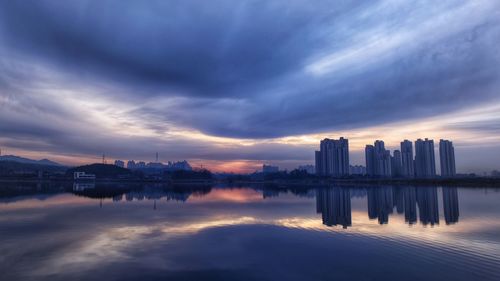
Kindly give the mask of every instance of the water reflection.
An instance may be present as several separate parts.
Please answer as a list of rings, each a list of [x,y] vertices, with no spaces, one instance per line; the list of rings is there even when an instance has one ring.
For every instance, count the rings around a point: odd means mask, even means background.
[[[317,213],[321,213],[322,215],[323,224],[330,226],[342,225],[344,229],[352,225],[351,216],[351,199],[350,190],[346,188],[323,188],[321,189],[317,189],[316,194],[316,207]]]
[[[400,187],[390,186],[378,186],[362,188],[344,187],[339,186],[311,188],[285,188],[255,186],[243,188],[262,193],[261,200],[272,200],[283,194],[290,193],[298,197],[315,198],[316,206],[316,213],[321,214],[322,224],[329,227],[340,226],[345,229],[352,226],[351,198],[366,198],[366,205],[367,215],[370,220],[377,220],[380,225],[388,224],[392,215],[404,216],[404,220],[409,226],[419,222],[425,226],[432,226],[439,225],[440,220],[438,192],[441,191],[445,225],[451,225],[459,222],[459,199],[458,189],[454,187],[424,187],[404,186]],[[7,203],[9,199],[20,195],[45,193],[52,194],[70,192],[78,196],[99,199],[102,208],[102,200],[108,198],[115,202],[126,202],[152,200],[153,209],[157,209],[157,201],[167,201],[186,202],[194,195],[201,198],[213,192],[213,188],[217,190],[234,190],[231,188],[203,186],[173,188],[169,186],[159,184],[143,185],[97,185],[93,183],[75,183],[71,186],[42,185],[38,183],[34,185],[1,188],[0,198]],[[245,195],[244,195],[238,201],[245,202]],[[236,194],[221,197],[227,199]]]
[[[74,192],[78,192],[85,191],[87,189],[95,189],[96,187],[95,183],[76,183],[76,181],[73,185],[73,190]]]
[[[375,187],[366,189],[367,205],[368,215],[369,219],[377,219],[380,225],[389,223],[389,218],[396,208],[397,214],[404,214],[405,222],[411,225],[417,223],[417,205],[419,219],[422,224],[433,226],[439,224],[438,188],[434,187]],[[351,225],[351,202],[350,189],[343,187],[328,188],[318,189],[316,195],[317,212],[322,214],[323,224],[329,226],[342,225],[344,229]],[[459,219],[459,209],[458,192],[457,188],[449,187],[442,188],[443,205],[445,216],[446,225],[457,223]]]
[[[385,224],[389,222],[389,214],[392,214],[394,205],[393,204],[393,191],[391,187],[380,187],[378,188],[371,188],[367,190],[368,217],[371,219],[378,219],[379,224]]]
[[[406,222],[411,225],[417,222],[417,218],[416,197],[416,189],[413,187],[404,187],[402,188],[403,192],[402,191],[403,195],[405,222]]]
[[[427,225],[432,225],[439,224],[439,214],[437,194],[437,188],[433,187],[429,187],[425,188],[421,188],[417,189],[417,203],[419,211],[419,218],[422,224]]]
[[[458,192],[457,188],[444,187],[442,188],[443,202],[443,206],[445,218],[445,221],[447,225],[457,223],[459,219],[459,211],[458,196]]]
[[[253,186],[175,187],[155,184],[139,185],[99,184],[91,185],[55,183],[4,185],[0,184],[0,280],[206,280],[207,274],[213,273],[212,280],[330,280],[335,276],[342,280],[400,280],[402,276],[412,276],[414,280],[500,280],[500,225],[498,220],[500,193],[487,190],[444,187],[387,186],[357,187],[332,186],[315,188],[274,186]],[[361,263],[364,270],[356,270]]]

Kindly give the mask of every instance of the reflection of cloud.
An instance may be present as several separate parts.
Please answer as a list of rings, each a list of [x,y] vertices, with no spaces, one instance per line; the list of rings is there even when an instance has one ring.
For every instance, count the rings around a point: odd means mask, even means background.
[[[310,237],[318,239],[312,232],[320,232],[327,235],[321,239],[333,240],[342,236],[353,236],[376,243],[381,242],[410,249],[420,249],[419,255],[430,249],[442,251],[450,249],[467,255],[492,260],[500,249],[494,238],[489,240],[482,235],[490,233],[494,235],[500,224],[491,210],[467,213],[457,224],[451,226],[437,225],[432,228],[417,224],[408,226],[403,214],[392,214],[389,224],[381,226],[376,220],[370,220],[360,203],[365,206],[366,198],[353,198],[352,226],[347,229],[323,226],[320,214],[314,214],[314,198],[298,198],[292,202],[286,196],[268,200],[258,199],[266,204],[255,205],[257,191],[241,189],[212,189],[211,193],[199,201],[179,205],[166,202],[157,210],[151,210],[151,202],[138,201],[114,204],[108,201],[102,209],[98,208],[98,201],[77,197],[77,205],[66,195],[51,197],[45,201],[17,202],[20,206],[26,206],[30,212],[40,212],[41,216],[25,217],[14,215],[25,213],[26,209],[10,208],[10,204],[0,206],[0,222],[3,216],[24,220],[18,223],[24,224],[26,219],[40,230],[35,234],[27,233],[25,228],[18,229],[20,235],[13,235],[11,245],[2,245],[1,250],[6,249],[10,258],[14,252],[37,254],[44,251],[39,263],[24,260],[35,275],[30,277],[71,274],[137,261],[136,257],[141,257],[140,263],[156,262],[145,266],[171,269],[169,261],[178,257],[182,247],[188,245],[188,251],[208,253],[210,248],[198,248],[201,244],[188,244],[212,230],[220,229],[229,236],[236,237],[233,241],[237,245],[256,231],[260,234],[265,233],[260,226],[277,226],[279,234],[291,230],[302,231],[298,237]],[[489,206],[494,200],[483,201],[485,196],[471,196],[477,193],[465,189],[467,206],[473,210],[478,206]],[[233,202],[240,202],[240,208],[234,208]],[[20,247],[18,251],[10,251],[15,247]],[[47,245],[55,246],[47,251]],[[243,230],[245,235],[238,236]]]
[[[78,248],[72,248],[65,249],[63,253],[58,253],[52,258],[45,261],[34,273],[36,275],[49,275],[75,271],[89,270],[107,263],[122,261],[132,258],[126,253],[132,248],[136,248],[140,245],[145,247],[150,246],[154,247],[154,243],[164,242],[167,240],[182,236],[193,235],[199,232],[210,228],[225,227],[238,225],[255,224],[260,223],[255,218],[249,217],[228,217],[226,218],[211,218],[207,221],[196,221],[188,223],[182,223],[169,226],[165,226],[161,224],[156,224],[148,226],[136,226],[116,227],[110,228],[98,233],[78,245]]]
[[[20,210],[35,209],[48,207],[59,206],[63,206],[88,205],[89,203],[88,199],[81,197],[77,197],[70,194],[56,194],[49,197],[45,197],[41,200],[37,199],[32,196],[28,196],[22,197],[12,203],[8,202],[4,203],[0,202],[0,207],[2,210],[9,211]]]
[[[483,240],[472,243],[468,237],[463,237],[464,233],[475,232],[479,230],[484,231],[486,230],[483,222],[475,220],[463,220],[458,224],[453,226],[433,227],[431,232],[427,227],[410,226],[405,223],[404,216],[392,216],[390,223],[382,226],[368,218],[365,212],[357,211],[352,211],[352,223],[353,227],[346,229],[342,229],[342,227],[330,227],[324,226],[319,218],[305,217],[296,217],[276,219],[272,222],[265,223],[292,228],[331,232],[338,234],[343,234],[368,237],[376,239],[388,240],[399,243],[405,243],[409,245],[424,244],[428,247],[442,247],[451,248],[460,247],[478,255],[488,254],[495,257],[500,248],[500,246],[492,241]],[[486,228],[494,230],[500,227],[500,222],[493,222]]]
[[[177,226],[169,227],[164,227],[162,230],[163,233],[182,235],[191,234],[211,228],[224,227],[240,225],[257,224],[261,222],[253,217],[237,217],[235,218],[219,218],[221,219],[215,218],[208,220],[210,221],[191,223]]]
[[[145,226],[137,226],[135,227],[128,227],[112,228],[96,235],[85,241],[77,248],[65,249],[64,253],[58,253],[56,257],[48,260],[33,273],[36,275],[46,275],[59,274],[62,272],[68,272],[86,270],[97,267],[107,262],[122,260],[129,258],[123,250],[144,239],[143,236],[151,233],[153,229]]]
[[[65,249],[63,253],[57,253],[38,268],[35,275],[46,275],[67,272],[86,270],[101,267],[105,264],[131,259],[130,253],[141,248],[155,247],[155,245],[161,245],[168,240],[195,235],[202,231],[215,228],[222,228],[246,225],[271,225],[288,228],[331,233],[338,235],[351,235],[403,244],[409,247],[439,247],[454,248],[459,247],[471,254],[495,256],[500,248],[496,244],[485,241],[479,241],[471,243],[470,239],[463,238],[462,233],[473,232],[482,227],[481,223],[476,221],[463,221],[458,225],[442,227],[434,227],[431,232],[427,227],[408,226],[402,216],[392,216],[390,224],[381,226],[375,221],[369,220],[365,212],[357,211],[352,213],[353,227],[346,229],[339,227],[325,227],[317,216],[309,217],[305,216],[285,216],[275,215],[270,218],[264,219],[248,216],[232,215],[204,217],[200,220],[194,220],[190,222],[168,225],[161,223],[122,227],[115,227],[103,230],[74,248]],[[488,226],[492,229],[500,227],[499,223]]]
[[[251,202],[262,201],[262,193],[252,189],[212,189],[208,194],[200,196],[201,197],[194,196],[189,199],[190,203],[201,203],[224,202],[229,202],[242,203]]]

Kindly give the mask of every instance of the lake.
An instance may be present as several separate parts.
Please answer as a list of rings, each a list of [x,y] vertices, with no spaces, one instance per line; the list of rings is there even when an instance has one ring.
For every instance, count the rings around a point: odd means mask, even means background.
[[[284,188],[255,186],[225,187],[171,188],[159,185],[128,185],[60,184],[0,184],[0,280],[277,280],[500,280],[500,189],[435,187],[393,187],[387,186],[353,187]]]

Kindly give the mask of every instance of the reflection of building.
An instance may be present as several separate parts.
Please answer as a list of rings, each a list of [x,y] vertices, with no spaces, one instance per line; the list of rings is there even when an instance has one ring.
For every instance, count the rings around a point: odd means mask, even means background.
[[[415,172],[417,177],[422,178],[427,178],[436,176],[435,159],[434,144],[433,140],[424,139],[424,140],[418,139],[415,143]]]
[[[454,177],[456,174],[455,161],[455,157],[453,143],[450,141],[441,139],[439,145],[440,160],[441,174],[442,177]]]
[[[263,199],[275,197],[279,197],[279,190],[272,189],[268,188],[264,188],[262,192],[263,196]]]
[[[458,222],[459,218],[459,212],[458,193],[457,188],[447,187],[443,187],[442,189],[443,201],[443,205],[445,220],[446,224],[453,224]]]
[[[316,194],[316,204],[317,212],[322,214],[323,225],[331,226],[342,225],[344,229],[352,225],[351,214],[351,207],[350,192],[348,188],[334,187],[336,188],[323,188],[317,189]]]
[[[389,219],[389,214],[393,213],[393,193],[391,187],[374,187],[367,190],[368,211],[368,215],[370,219],[378,218],[379,224],[384,224],[388,223]]]
[[[324,176],[345,176],[349,175],[349,151],[348,140],[341,137],[340,139],[336,140],[325,138],[320,143],[320,151],[316,151],[315,155],[316,159],[316,174]]]
[[[92,183],[83,183],[79,182],[81,183],[74,183],[73,186],[73,191],[79,192],[84,191],[88,189],[94,189],[95,187],[95,183],[91,182]]]
[[[404,187],[402,188],[404,195],[404,205],[405,221],[410,224],[413,224],[417,222],[416,198],[416,191],[415,187]]]
[[[393,203],[396,208],[398,214],[403,214],[404,212],[404,189],[400,188],[393,188]]]
[[[419,207],[419,214],[420,222],[425,225],[430,224],[430,225],[439,224],[439,211],[438,206],[437,187],[421,187],[416,190],[418,209]]]

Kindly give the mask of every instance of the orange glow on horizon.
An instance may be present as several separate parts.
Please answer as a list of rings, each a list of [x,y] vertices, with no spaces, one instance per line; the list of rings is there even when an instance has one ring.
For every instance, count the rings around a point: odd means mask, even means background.
[[[371,144],[378,139],[384,140],[388,149],[398,148],[401,141],[407,139],[414,141],[418,138],[429,138],[437,141],[442,138],[453,140],[457,148],[473,145],[477,147],[498,145],[500,137],[494,133],[464,129],[460,126],[469,122],[484,122],[500,119],[500,106],[483,106],[443,115],[409,121],[390,123],[376,126],[315,134],[300,135],[269,139],[241,139],[216,137],[178,128],[173,130],[173,135],[167,133],[156,137],[163,138],[178,139],[179,143],[196,140],[215,151],[228,152],[232,155],[239,158],[223,160],[186,157],[185,159],[191,163],[194,168],[206,168],[214,172],[229,172],[247,174],[260,170],[263,163],[274,164],[290,169],[302,164],[314,164],[313,153],[318,148],[320,140],[327,137],[332,138],[345,137],[349,139],[350,151],[354,153],[362,153],[366,144]],[[102,163],[101,154],[92,155],[50,152],[50,150],[23,150],[2,145],[2,155],[10,154],[33,159],[47,159],[71,166],[95,163]],[[276,160],[270,155],[270,159],[250,160],[241,158],[239,151],[244,155],[258,150],[261,145],[263,150],[268,150],[272,147],[287,146],[286,155],[279,155],[280,159],[284,159],[288,156],[290,160]],[[298,155],[304,155],[305,150],[310,151],[310,159],[297,159],[293,152],[295,148]],[[114,158],[121,158],[110,154],[106,163],[113,164]],[[117,132],[111,132],[110,137],[128,137]],[[133,159],[137,161],[144,161],[144,159]],[[122,158],[126,163],[128,159]],[[32,143],[38,143],[34,139]]]

